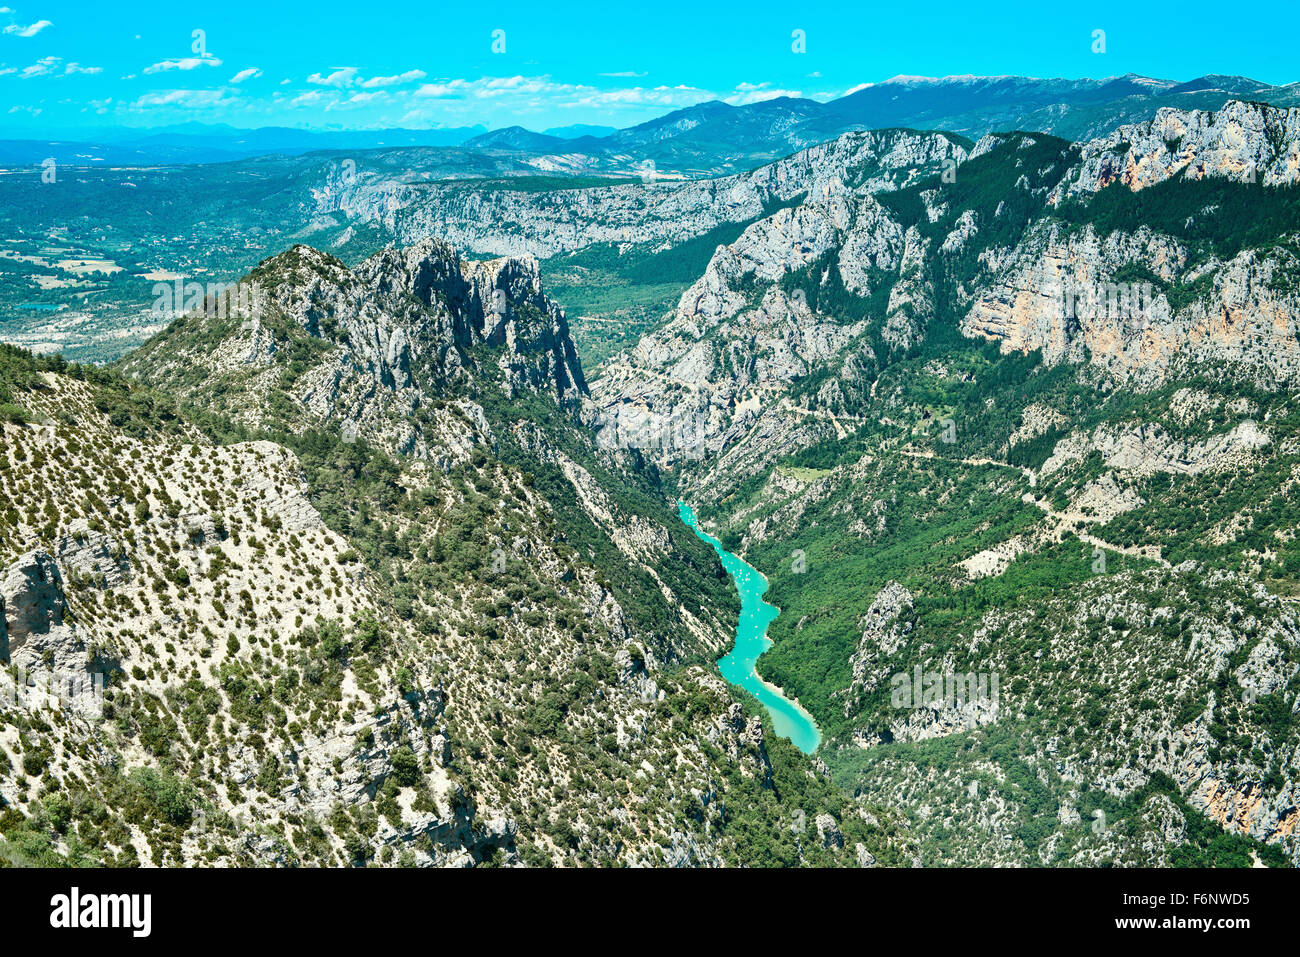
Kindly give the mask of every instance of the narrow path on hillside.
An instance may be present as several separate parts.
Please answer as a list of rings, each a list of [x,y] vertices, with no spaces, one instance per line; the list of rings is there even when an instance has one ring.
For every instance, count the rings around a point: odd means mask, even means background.
[[[1052,523],[1054,532],[1071,531],[1083,542],[1127,556],[1153,561],[1166,568],[1171,567],[1170,563],[1162,558],[1159,546],[1149,545],[1119,546],[1082,530],[1081,525],[1096,522],[1091,517],[1076,513],[1057,511],[1047,499],[1041,499],[1030,493],[1025,493],[1021,501],[1038,507]],[[954,462],[975,466],[993,466],[1020,472],[1027,480],[1032,489],[1037,486],[1037,474],[1028,468],[982,457],[960,458],[951,458],[936,456],[933,451],[899,450],[900,454],[915,458]]]
[[[899,453],[911,457],[929,459],[937,459],[941,461],[958,462],[962,464],[978,466],[993,466],[1020,472],[1027,480],[1031,488],[1037,487],[1037,474],[1032,470],[1026,467],[1016,466],[1009,463],[982,457],[966,458],[956,458],[936,456],[932,450],[919,451],[903,449]]]

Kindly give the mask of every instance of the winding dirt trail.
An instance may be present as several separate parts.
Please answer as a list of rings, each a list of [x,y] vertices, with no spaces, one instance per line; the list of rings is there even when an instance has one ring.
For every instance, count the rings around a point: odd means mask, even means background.
[[[1171,567],[1170,563],[1161,557],[1159,546],[1149,545],[1119,546],[1082,530],[1082,526],[1097,521],[1091,517],[1078,513],[1056,511],[1049,500],[1039,498],[1031,492],[1022,495],[1022,502],[1036,506],[1052,524],[1051,532],[1058,536],[1065,531],[1073,532],[1082,542],[1127,556],[1156,562],[1166,568]],[[1020,472],[1026,479],[1031,489],[1037,487],[1037,474],[1028,468],[986,458],[949,458],[936,456],[932,450],[920,451],[899,449],[899,453],[908,457],[953,462],[974,466],[993,466]]]

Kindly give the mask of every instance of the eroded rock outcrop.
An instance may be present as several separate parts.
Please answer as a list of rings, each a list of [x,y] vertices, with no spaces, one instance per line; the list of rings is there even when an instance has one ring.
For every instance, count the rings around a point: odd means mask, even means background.
[[[1106,137],[1083,144],[1078,166],[1051,197],[1053,202],[1104,188],[1115,180],[1137,191],[1178,175],[1193,179],[1212,177],[1272,185],[1294,184],[1300,177],[1300,109],[1279,109],[1263,104],[1233,100],[1216,111],[1161,108],[1150,121],[1121,126]]]
[[[853,672],[853,679],[846,693],[845,714],[850,714],[863,694],[870,693],[889,672],[885,662],[903,647],[915,624],[910,614],[913,606],[913,597],[909,590],[898,582],[891,581],[878,592],[870,607],[860,622],[862,632],[850,661]]]
[[[50,555],[42,551],[34,550],[22,555],[0,574],[0,608],[4,608],[9,649],[14,651],[33,636],[43,635],[63,624],[66,607],[62,576],[57,564]]]
[[[485,190],[473,184],[403,184],[381,174],[363,172],[347,181],[336,176],[312,192],[318,217],[341,212],[354,222],[380,222],[406,244],[437,236],[458,247],[497,255],[549,257],[597,244],[670,246],[724,224],[748,221],[805,193],[812,193],[829,179],[847,176],[851,186],[867,192],[892,191],[948,162],[959,163],[967,156],[962,139],[947,134],[894,129],[849,132],[748,172],[718,178],[530,194],[512,189]]]

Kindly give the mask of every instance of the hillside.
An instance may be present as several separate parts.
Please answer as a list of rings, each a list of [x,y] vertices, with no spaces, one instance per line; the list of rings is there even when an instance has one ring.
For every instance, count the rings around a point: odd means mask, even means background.
[[[8,660],[37,690],[74,676],[93,690],[57,705],[35,690],[2,717],[0,851],[10,863],[281,864],[819,863],[901,860],[906,848],[892,812],[847,798],[784,741],[770,737],[706,664],[723,642],[735,595],[711,551],[676,521],[670,504],[637,472],[608,473],[563,410],[584,382],[560,315],[536,287],[536,267],[526,262],[465,263],[443,246],[384,254],[354,272],[304,246],[264,263],[247,279],[266,292],[257,317],[188,315],[121,367],[130,377],[6,350],[2,469],[7,510],[1,559]],[[839,842],[810,843],[788,828],[797,807],[829,815]],[[325,380],[338,387],[330,403],[313,402]]]
[[[1297,674],[1295,521],[1286,499],[1297,477],[1297,319],[1296,114],[1256,105],[1230,104],[1216,114],[1167,114],[1082,146],[1029,133],[983,138],[954,171],[884,193],[833,185],[751,225],[712,259],[664,325],[610,361],[592,387],[601,444],[615,452],[630,429],[659,436],[642,444],[668,469],[716,535],[767,575],[781,611],[759,673],[810,708],[828,738],[819,753],[844,786],[914,808],[927,863],[1239,862],[1263,851],[1225,843],[1176,850],[1221,828],[1294,857]],[[889,676],[995,674],[1003,681],[997,702],[900,709]],[[1098,810],[1125,823],[1095,842],[1088,818]],[[1172,847],[1150,842],[1153,826],[1179,836]]]

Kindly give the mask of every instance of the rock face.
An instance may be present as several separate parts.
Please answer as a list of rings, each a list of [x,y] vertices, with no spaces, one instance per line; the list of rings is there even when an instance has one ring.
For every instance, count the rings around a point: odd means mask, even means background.
[[[7,636],[6,653],[20,647],[33,635],[44,635],[54,628],[62,625],[66,608],[61,573],[53,558],[45,552],[31,551],[22,555],[0,575],[0,607],[4,612]]]
[[[1079,165],[1052,196],[1052,202],[1101,189],[1117,181],[1136,191],[1181,174],[1190,179],[1219,178],[1272,185],[1288,185],[1300,181],[1300,109],[1279,109],[1259,103],[1230,101],[1217,111],[1162,109],[1148,122],[1121,126],[1107,136],[1082,145]]]
[[[845,435],[855,424],[837,417],[861,405],[883,363],[927,340],[939,302],[956,312],[961,334],[1000,342],[1004,352],[1040,352],[1046,364],[1091,363],[1114,379],[1148,390],[1181,375],[1241,376],[1268,390],[1300,384],[1300,289],[1291,278],[1300,273],[1300,232],[1280,237],[1277,243],[1216,256],[1168,229],[1118,229],[1042,215],[1045,207],[1092,194],[1114,180],[1134,192],[1176,176],[1270,185],[1291,184],[1300,174],[1300,111],[1233,101],[1217,112],[1162,110],[1156,118],[1079,147],[1022,134],[985,136],[970,152],[907,144],[906,157],[929,175],[952,173],[920,193],[919,222],[887,199],[894,180],[857,172],[852,138],[753,173],[749,185],[795,177],[801,201],[755,222],[730,246],[720,247],[664,325],[606,364],[594,387],[592,421],[606,449],[635,448],[664,466],[685,465],[685,487],[705,501],[719,483],[740,480],[813,441]],[[1003,197],[986,208],[955,205],[963,200],[943,184],[976,175]],[[1218,211],[1206,207],[1193,217],[1214,225]],[[1008,164],[1023,172],[999,179]]]
[[[397,452],[448,461],[466,457],[470,446],[487,438],[482,408],[469,399],[495,381],[509,399],[525,393],[548,395],[562,405],[579,401],[588,390],[563,311],[542,293],[538,263],[530,257],[468,262],[444,244],[428,240],[410,248],[385,250],[351,270],[329,255],[301,245],[261,264],[246,281],[257,291],[248,314],[188,317],[123,363],[128,370],[158,382],[204,374],[202,390],[230,416],[253,425],[263,414],[256,404],[227,398],[236,383],[242,395],[283,391],[301,424],[340,430],[349,438],[365,437]],[[222,337],[214,350],[205,326]]]
[[[1075,233],[1045,221],[1030,229],[1015,249],[998,258],[991,283],[976,295],[960,326],[964,334],[1002,341],[1004,351],[1041,350],[1046,363],[1089,361],[1120,377],[1149,385],[1159,384],[1183,368],[1234,365],[1261,383],[1296,382],[1300,374],[1300,290],[1282,278],[1300,270],[1300,258],[1286,248],[1243,251],[1227,261],[1190,265],[1186,247],[1176,239],[1143,229],[1133,233],[1115,232],[1102,238],[1090,225]],[[1160,282],[1209,284],[1209,294],[1175,308],[1159,286],[1126,301],[1122,270],[1138,262]]]
[[[1050,476],[1069,462],[1081,460],[1093,452],[1100,452],[1107,466],[1123,470],[1135,476],[1147,476],[1159,473],[1197,475],[1206,472],[1236,472],[1248,467],[1258,458],[1257,453],[1272,443],[1268,431],[1251,420],[1246,420],[1227,431],[1197,443],[1174,440],[1160,425],[1132,426],[1122,431],[1111,427],[1100,427],[1090,434],[1076,433],[1060,441],[1041,469],[1041,475]]]
[[[844,838],[834,817],[828,813],[821,813],[816,816],[815,823],[818,833],[819,839],[824,847],[831,848],[831,847],[840,848],[844,847]]]
[[[606,367],[592,394],[599,411],[600,443],[607,448],[640,447],[666,462],[723,453],[794,383],[848,352],[847,364],[855,374],[834,379],[827,396],[854,388],[854,376],[864,376],[876,366],[874,351],[861,339],[868,322],[827,315],[814,308],[821,282],[839,282],[814,275],[790,289],[776,283],[830,257],[854,294],[868,295],[880,274],[900,270],[918,240],[904,232],[872,196],[833,177],[819,186],[799,207],[783,210],[749,227],[733,245],[717,249],[703,276],[683,294],[673,319]],[[895,324],[897,342],[914,338],[914,310],[900,305]],[[761,295],[754,292],[755,283],[769,286]]]
[[[88,661],[84,643],[76,627],[65,621],[67,606],[63,577],[57,562],[47,553],[37,550],[20,555],[0,576],[0,661],[16,666],[21,680],[39,690],[15,689],[24,698],[31,694],[34,700],[45,700],[49,695],[80,715],[98,715],[101,704],[102,671],[106,664],[100,660]],[[97,685],[92,672],[100,672]]]
[[[102,587],[115,587],[124,583],[129,573],[129,563],[126,558],[123,544],[98,531],[93,530],[86,519],[78,519],[70,524],[70,534],[61,537],[56,548],[59,565],[68,570],[70,576],[84,576]]]
[[[510,388],[550,392],[563,401],[587,390],[562,310],[543,295],[537,261],[529,256],[488,261],[463,261],[452,248],[427,240],[409,248],[387,250],[359,266],[351,282],[344,276],[331,304],[336,307],[333,316],[350,342],[354,331],[367,335],[373,327],[375,349],[364,357],[375,375],[400,387],[430,349],[437,354],[442,374],[449,376],[464,365],[462,353],[482,344],[501,349],[499,362]],[[346,309],[338,310],[339,298],[359,299],[372,305],[368,317],[359,308],[354,321]],[[396,307],[398,298],[412,295],[430,316],[419,316]],[[291,312],[302,294],[293,286],[279,288],[279,298]],[[372,326],[369,316],[400,317],[390,328]],[[408,318],[411,327],[405,327],[400,318]],[[355,320],[361,328],[350,328]]]
[[[1046,363],[1089,361],[1141,386],[1154,386],[1179,373],[1230,366],[1262,387],[1275,388],[1300,382],[1300,291],[1291,279],[1300,267],[1293,234],[1271,247],[1241,250],[1224,259],[1194,254],[1187,240],[1145,227],[1100,233],[1089,223],[1080,228],[1043,220],[1032,225],[1013,249],[991,249],[985,258],[987,278],[973,294],[961,325],[963,334],[1001,340],[1004,350],[1041,350]],[[1300,110],[1232,101],[1216,112],[1163,109],[1149,122],[1121,127],[1105,138],[1080,145],[1079,157],[1047,198],[1055,205],[1085,198],[1115,182],[1136,192],[1171,179],[1209,179],[1267,186],[1291,185],[1300,180]],[[1186,220],[1216,224],[1221,211],[1210,205]],[[1123,281],[1135,268],[1151,278],[1147,283]]]

